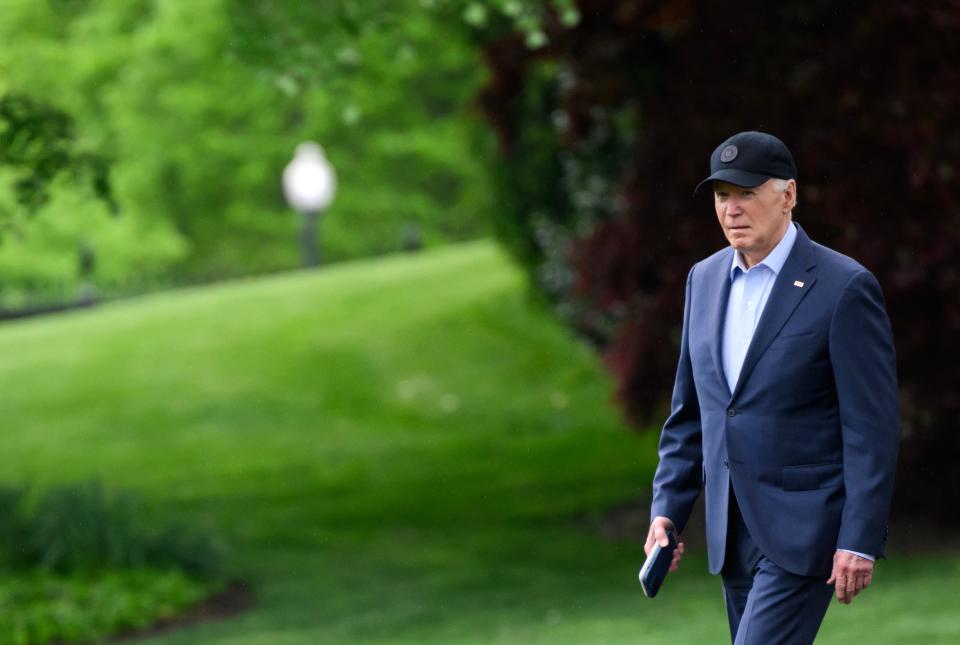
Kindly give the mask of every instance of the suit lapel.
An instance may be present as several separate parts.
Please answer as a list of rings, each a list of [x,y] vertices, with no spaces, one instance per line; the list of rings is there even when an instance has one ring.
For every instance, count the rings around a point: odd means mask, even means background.
[[[722,354],[722,347],[727,304],[731,287],[730,270],[733,261],[732,248],[730,253],[722,254],[722,266],[711,272],[712,281],[710,285],[711,295],[709,320],[713,321],[714,327],[710,343],[710,349],[716,371],[724,391],[729,393],[730,391],[723,367]]]
[[[746,354],[732,397],[736,397],[758,361],[802,300],[811,289],[816,281],[816,276],[809,272],[816,264],[811,241],[797,224],[797,236],[793,248],[773,285],[765,307]]]

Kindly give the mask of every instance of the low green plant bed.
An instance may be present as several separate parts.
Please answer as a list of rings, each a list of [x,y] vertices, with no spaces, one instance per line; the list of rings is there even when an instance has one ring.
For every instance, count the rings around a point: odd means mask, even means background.
[[[0,487],[0,645],[40,645],[46,643],[67,643],[96,641],[123,632],[148,628],[161,621],[171,620],[226,587],[220,572],[221,555],[219,543],[208,534],[193,527],[158,521],[146,513],[137,495],[127,491],[109,491],[95,481],[55,486],[33,495],[26,487]]]
[[[172,619],[182,612],[223,589],[223,582],[205,581],[177,570],[131,569],[79,575],[66,575],[43,571],[19,572],[0,576],[0,645],[35,645],[57,641],[76,642],[96,640],[128,630],[144,629],[160,621]]]

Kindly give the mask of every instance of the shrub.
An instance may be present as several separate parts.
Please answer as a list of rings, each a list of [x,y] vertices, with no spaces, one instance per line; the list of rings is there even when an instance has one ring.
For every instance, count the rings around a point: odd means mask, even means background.
[[[142,504],[136,495],[129,491],[109,492],[98,481],[57,486],[41,493],[33,504],[28,504],[25,488],[0,487],[0,526],[4,540],[0,547],[0,561],[14,567],[43,569],[61,573],[89,573],[102,570],[145,567],[177,568],[189,574],[207,578],[216,578],[222,571],[223,545],[214,536],[180,524],[147,522]]]

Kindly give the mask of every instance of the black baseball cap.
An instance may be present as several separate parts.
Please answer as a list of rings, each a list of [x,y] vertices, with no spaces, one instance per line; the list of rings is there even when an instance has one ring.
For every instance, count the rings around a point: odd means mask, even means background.
[[[706,184],[713,181],[722,181],[742,187],[756,187],[771,178],[796,179],[797,173],[795,162],[788,148],[780,139],[770,134],[756,131],[749,131],[735,134],[719,145],[713,152],[710,159],[710,175],[695,187],[694,195]]]

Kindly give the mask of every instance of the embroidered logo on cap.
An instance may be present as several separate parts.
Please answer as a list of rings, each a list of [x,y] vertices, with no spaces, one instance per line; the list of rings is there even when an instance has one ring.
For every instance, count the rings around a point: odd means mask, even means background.
[[[720,157],[720,161],[726,163],[730,162],[736,158],[738,153],[738,150],[736,146],[731,144],[732,145],[728,145],[721,150]]]

